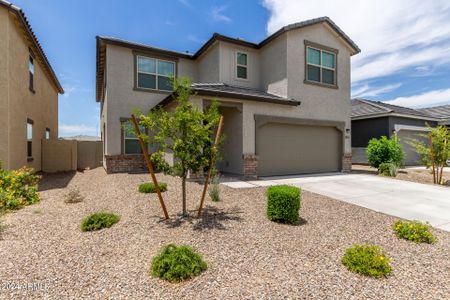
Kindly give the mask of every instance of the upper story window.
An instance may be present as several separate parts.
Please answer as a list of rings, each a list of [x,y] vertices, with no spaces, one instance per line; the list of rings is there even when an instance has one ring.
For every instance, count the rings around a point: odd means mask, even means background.
[[[171,80],[169,80],[175,76],[175,63],[173,62],[157,59],[140,56],[137,56],[137,84],[136,82],[138,88],[159,90],[166,91],[170,91],[173,89]]]
[[[327,85],[336,85],[336,53],[322,49],[317,47],[307,46],[306,49],[306,62],[307,66],[306,71],[306,81],[313,82],[321,83]]]
[[[28,65],[29,75],[29,89],[32,91],[34,91],[34,60],[32,56],[30,54],[29,59]]]
[[[45,139],[48,139],[46,140],[50,139],[50,130],[51,129],[47,128],[45,130]]]
[[[236,78],[241,79],[248,79],[248,55],[245,53],[241,52],[237,52],[236,55]]]

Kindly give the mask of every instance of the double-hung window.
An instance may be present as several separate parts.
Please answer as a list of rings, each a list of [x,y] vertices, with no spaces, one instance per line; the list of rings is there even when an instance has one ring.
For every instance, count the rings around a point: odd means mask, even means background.
[[[328,85],[336,85],[336,53],[308,46],[306,48],[307,52],[306,59],[307,66],[306,71],[306,80],[312,82],[316,82]]]
[[[27,156],[28,160],[32,160],[33,159],[32,150],[33,129],[33,121],[30,119],[28,119],[27,122]]]
[[[129,121],[124,121],[123,123],[122,121],[123,139],[123,148],[124,154],[141,154],[142,152],[138,136],[134,134],[134,125]],[[139,128],[142,133],[145,132],[145,128],[139,124]]]
[[[175,77],[175,64],[174,62],[141,56],[137,56],[137,81],[136,83],[138,88],[147,89],[151,89],[165,91],[172,91],[173,89],[171,78]]]
[[[246,53],[238,52],[236,52],[236,78],[239,79],[247,79],[248,77],[248,57]]]

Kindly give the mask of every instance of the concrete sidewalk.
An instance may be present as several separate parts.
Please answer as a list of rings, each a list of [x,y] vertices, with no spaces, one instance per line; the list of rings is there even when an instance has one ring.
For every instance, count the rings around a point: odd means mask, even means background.
[[[450,232],[450,188],[398,180],[373,175],[333,173],[309,176],[298,176],[266,177],[261,180],[244,182],[240,181],[233,181],[221,183],[233,188],[247,188],[285,184],[298,186],[305,190],[384,213],[406,219],[425,221],[436,227]]]

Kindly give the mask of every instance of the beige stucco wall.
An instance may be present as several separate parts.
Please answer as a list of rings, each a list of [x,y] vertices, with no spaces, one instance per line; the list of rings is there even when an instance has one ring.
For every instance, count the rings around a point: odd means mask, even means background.
[[[197,82],[205,83],[208,82],[220,82],[220,75],[219,77],[220,69],[219,59],[220,57],[220,49],[219,42],[217,42],[212,46],[204,53],[198,58],[196,62],[197,68]]]
[[[2,41],[0,44],[0,160],[2,160],[4,169],[9,167],[9,140],[8,136],[9,126],[9,83],[8,68],[9,60],[7,59],[9,50],[8,43],[9,42],[8,33],[10,23],[8,15],[8,11],[0,7],[0,41]]]
[[[35,70],[34,81],[35,94],[29,90],[29,76],[28,71],[29,51],[30,43],[25,39],[24,35],[19,28],[14,22],[14,15],[7,13],[7,20],[5,21],[5,10],[0,8],[1,14],[1,22],[7,25],[7,35],[2,37],[2,41],[6,41],[6,55],[1,55],[0,60],[7,60],[8,69],[7,72],[7,89],[9,96],[8,122],[9,128],[7,131],[8,149],[6,154],[2,150],[0,159],[7,157],[7,168],[14,169],[26,166],[31,167],[38,171],[41,170],[41,140],[45,135],[45,129],[48,128],[51,130],[50,138],[55,140],[58,136],[58,91],[48,76],[44,71],[37,55],[35,55],[34,66]],[[32,119],[34,123],[33,128],[33,139],[32,141],[33,161],[27,162],[27,118]],[[0,32],[4,32],[3,26]],[[4,111],[2,117],[6,115]]]
[[[225,83],[232,85],[239,86],[255,88],[260,88],[260,73],[259,52],[254,49],[224,42],[220,42],[220,72],[220,76],[219,81]],[[247,62],[248,64],[247,71],[248,79],[238,79],[236,75],[236,53],[240,51],[247,54]]]
[[[133,110],[137,108],[145,113],[170,94],[167,92],[151,92],[134,90],[134,80],[135,76],[134,55],[132,50],[127,48],[113,45],[107,45],[106,54],[106,59],[107,65],[106,69],[107,75],[107,81],[105,101],[102,111],[102,131],[104,122],[106,122],[106,132],[105,155],[117,155],[121,154],[121,118],[129,118]],[[186,59],[180,59],[176,62],[177,76],[187,76],[195,79],[197,69],[194,63]]]
[[[77,141],[77,169],[82,170],[89,168],[91,169],[100,166],[101,164],[103,154],[102,147],[102,141]]]
[[[260,87],[261,89],[282,97],[287,97],[287,35],[281,35],[263,47],[260,51],[261,80]]]

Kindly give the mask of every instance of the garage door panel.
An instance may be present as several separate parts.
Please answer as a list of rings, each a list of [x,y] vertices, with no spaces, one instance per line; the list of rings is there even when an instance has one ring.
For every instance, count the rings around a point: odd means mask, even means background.
[[[404,161],[404,165],[408,166],[421,165],[421,159],[420,155],[416,152],[415,148],[411,146],[408,142],[412,139],[421,141],[428,145],[428,138],[420,136],[427,133],[426,131],[404,130],[399,130],[397,134],[401,144],[405,153]]]
[[[335,127],[297,125],[274,123],[268,123],[257,129],[256,151],[259,157],[258,168],[258,176],[282,175],[308,173],[333,172],[340,170],[341,160],[341,134]]]

